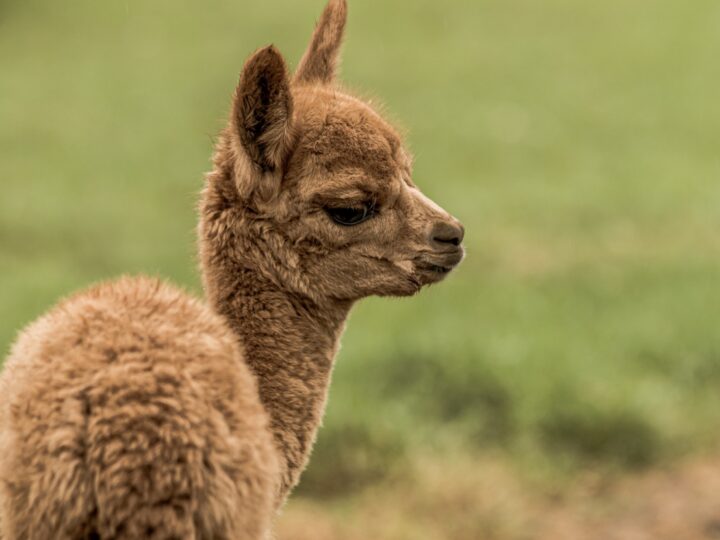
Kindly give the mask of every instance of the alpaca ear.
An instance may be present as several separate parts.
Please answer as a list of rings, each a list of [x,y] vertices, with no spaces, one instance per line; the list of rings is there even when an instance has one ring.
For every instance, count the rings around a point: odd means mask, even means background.
[[[272,45],[255,53],[245,64],[235,93],[232,110],[231,127],[256,177],[260,180],[281,170],[290,149],[292,137],[291,125],[293,108],[293,101],[290,89],[290,82],[285,62],[279,51]],[[254,186],[238,186],[248,190]]]
[[[310,83],[315,82],[328,84],[334,79],[337,66],[339,53],[347,17],[347,0],[330,0],[322,14],[314,32],[309,46],[301,60],[295,76],[296,81],[302,83]]]

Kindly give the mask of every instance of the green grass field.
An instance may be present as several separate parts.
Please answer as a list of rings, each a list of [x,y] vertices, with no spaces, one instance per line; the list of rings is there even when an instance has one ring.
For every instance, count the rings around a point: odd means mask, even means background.
[[[376,96],[405,130],[416,157],[415,182],[466,224],[467,260],[446,282],[411,299],[367,299],[352,314],[337,365],[325,424],[299,496],[335,502],[332,511],[353,513],[338,500],[418,474],[411,468],[417,456],[462,456],[471,463],[495,455],[534,486],[561,484],[590,469],[614,474],[651,468],[714,448],[720,435],[720,5],[715,0],[609,0],[593,3],[576,0],[350,0],[350,19],[343,64],[343,81],[363,95]],[[97,280],[128,273],[156,274],[200,292],[194,245],[195,203],[216,131],[221,128],[242,61],[257,47],[274,42],[295,65],[324,2],[213,0],[201,3],[1,0],[0,15],[0,346],[5,352],[17,331],[64,295]],[[449,532],[447,538],[475,538]]]

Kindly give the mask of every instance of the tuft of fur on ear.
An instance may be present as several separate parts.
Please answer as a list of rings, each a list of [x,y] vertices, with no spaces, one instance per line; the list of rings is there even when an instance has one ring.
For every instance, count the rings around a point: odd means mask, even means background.
[[[285,61],[279,51],[272,45],[255,52],[245,64],[234,96],[231,121],[231,127],[243,152],[248,158],[251,171],[246,171],[255,177],[279,176],[292,143],[292,125],[293,101],[288,73]],[[254,189],[252,185],[237,186],[244,192]]]
[[[342,39],[347,18],[347,0],[330,0],[322,14],[311,39],[310,44],[303,57],[296,72],[295,80],[300,83],[311,83],[315,82],[327,84],[331,82],[335,76]]]

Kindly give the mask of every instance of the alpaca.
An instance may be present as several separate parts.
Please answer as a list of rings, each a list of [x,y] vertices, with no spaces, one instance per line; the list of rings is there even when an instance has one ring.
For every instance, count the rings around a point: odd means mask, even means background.
[[[335,74],[347,11],[345,0],[329,0],[294,76],[289,75],[284,59],[273,45],[255,52],[245,63],[233,98],[229,121],[219,137],[199,205],[199,253],[206,303],[156,279],[128,277],[94,286],[65,300],[22,332],[12,349],[0,380],[0,536],[6,539],[204,539],[255,540],[268,537],[272,521],[306,465],[323,413],[334,359],[348,313],[355,301],[370,295],[407,296],[443,279],[463,258],[461,223],[421,193],[411,179],[411,158],[396,131],[366,103],[337,88]]]

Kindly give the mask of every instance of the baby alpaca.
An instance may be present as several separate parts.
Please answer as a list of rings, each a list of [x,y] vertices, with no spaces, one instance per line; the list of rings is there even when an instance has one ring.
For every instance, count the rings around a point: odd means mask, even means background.
[[[149,278],[127,278],[95,286],[64,301],[27,328],[15,343],[0,380],[0,537],[5,539],[108,539],[257,540],[268,537],[272,519],[305,467],[324,409],[333,362],[346,317],[354,302],[369,295],[405,296],[442,279],[463,257],[461,224],[420,192],[411,179],[411,159],[396,131],[367,104],[338,88],[333,81],[346,17],[346,0],[330,0],[295,74],[291,78],[281,55],[273,46],[259,50],[245,64],[233,100],[229,121],[219,138],[200,201],[199,245],[206,304],[171,286]]]

